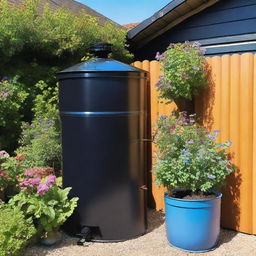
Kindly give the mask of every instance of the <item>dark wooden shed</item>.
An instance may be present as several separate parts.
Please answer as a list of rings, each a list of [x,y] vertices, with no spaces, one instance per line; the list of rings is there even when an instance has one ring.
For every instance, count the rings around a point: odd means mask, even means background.
[[[206,56],[236,53],[256,52],[256,0],[173,0],[163,8],[128,32],[127,36],[132,50],[135,54],[136,60],[151,60],[155,58],[156,52],[164,52],[170,43],[189,41],[199,41],[206,49]]]

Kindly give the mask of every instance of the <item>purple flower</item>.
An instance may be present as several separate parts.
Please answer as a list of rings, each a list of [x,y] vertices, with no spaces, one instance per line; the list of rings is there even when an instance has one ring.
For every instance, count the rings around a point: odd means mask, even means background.
[[[215,134],[220,133],[220,130],[216,129],[214,131]]]
[[[56,176],[52,175],[49,175],[47,180],[46,183],[49,187],[50,186],[56,183]]]
[[[232,144],[233,143],[229,140],[229,142],[228,140],[226,144],[228,145],[226,146],[231,146]]]
[[[158,52],[157,52],[155,57],[157,61],[158,60],[159,61],[161,57],[160,53]]]
[[[174,43],[170,43],[170,45],[166,48],[168,49],[172,48],[176,45]]]
[[[214,175],[208,175],[208,178],[212,180],[216,178],[216,176]]]
[[[183,158],[185,159],[183,160],[185,164],[189,163],[190,161],[190,159],[186,157],[187,158]]]
[[[217,137],[213,135],[212,136],[208,136],[209,139],[213,140]]]
[[[160,119],[166,119],[168,117],[166,115],[162,115],[161,114]]]
[[[156,84],[157,87],[161,87],[161,85],[162,83],[160,79]]]
[[[188,155],[189,153],[189,151],[185,150],[183,151],[183,155]]]
[[[197,71],[201,69],[197,66],[196,66],[191,67],[195,70],[197,70]]]
[[[161,60],[163,58],[164,58],[168,55],[165,53],[161,54],[158,52],[157,52],[155,57],[157,61],[158,59],[158,61]]]
[[[2,93],[1,96],[4,97],[8,97],[9,95],[9,93],[5,92],[7,93]]]
[[[9,78],[6,76],[4,76],[1,81],[9,81]]]
[[[45,183],[40,183],[37,188],[37,192],[41,195],[43,195],[48,192],[50,188],[49,185],[48,185]]]
[[[194,140],[190,139],[192,140],[187,141],[188,144],[194,144]]]
[[[190,78],[190,76],[186,74],[184,74],[183,77],[184,80],[189,80]]]
[[[206,48],[202,48],[201,46],[199,54],[202,55],[204,55],[206,51]]]
[[[202,44],[197,41],[192,44],[192,45],[197,48],[200,48],[201,45]]]
[[[8,158],[10,156],[6,151],[2,150],[1,152],[0,150],[0,158]]]

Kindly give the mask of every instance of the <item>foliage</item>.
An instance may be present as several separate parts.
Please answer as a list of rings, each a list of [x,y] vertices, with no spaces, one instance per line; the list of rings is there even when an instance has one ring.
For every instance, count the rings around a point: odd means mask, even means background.
[[[56,72],[75,64],[81,61],[85,56],[89,56],[90,49],[92,44],[98,42],[105,42],[113,44],[113,57],[119,60],[127,62],[131,62],[132,56],[126,48],[126,30],[119,27],[110,22],[100,23],[98,19],[90,16],[81,11],[81,13],[76,15],[67,9],[59,8],[52,12],[47,5],[43,7],[38,0],[22,0],[23,6],[10,5],[8,0],[0,0],[0,7],[0,78],[6,76],[13,78],[16,77],[17,87],[25,88],[25,92],[29,92],[24,109],[19,109],[20,116],[11,116],[17,113],[15,108],[14,114],[9,103],[5,105],[11,109],[9,110],[1,107],[0,114],[0,120],[8,121],[8,127],[2,128],[2,124],[0,124],[0,133],[6,136],[0,136],[0,148],[12,153],[16,146],[18,137],[20,134],[20,119],[30,123],[33,117],[31,111],[34,100],[39,91],[39,87],[35,86],[40,80],[44,80],[48,87],[52,88],[56,87]],[[17,101],[11,100],[12,104],[20,104],[20,100],[16,97]],[[1,117],[2,113],[6,116]]]
[[[0,54],[1,62],[0,71],[4,66],[6,74],[12,76],[18,73],[22,81],[30,87],[34,84],[43,79],[48,83],[54,80],[55,72],[63,68],[78,62],[89,53],[92,43],[99,42],[105,42],[113,44],[113,57],[126,62],[131,61],[132,56],[126,48],[126,30],[119,27],[110,22],[100,23],[98,19],[90,16],[82,12],[76,15],[67,9],[59,8],[55,11],[51,11],[47,5],[40,9],[38,1],[30,0],[23,0],[23,6],[11,6],[7,4],[7,0],[0,1]],[[14,69],[11,65],[16,64]]]
[[[58,105],[58,87],[50,88],[44,81],[39,81],[36,86],[40,92],[35,98],[33,111],[34,113],[34,118],[31,124],[27,123],[23,123],[22,130],[23,128],[22,135],[20,141],[20,146],[17,151],[20,154],[24,155],[25,157],[24,163],[27,168],[40,167],[47,167],[49,166],[55,168],[58,172],[61,168],[61,148],[60,123]]]
[[[21,178],[25,168],[23,160],[24,160],[23,156],[19,155],[18,155],[14,157],[10,157],[8,153],[4,151],[0,151],[0,191],[4,191],[7,187],[14,189],[18,183],[19,178]]]
[[[170,190],[174,188],[177,188],[195,191],[201,191],[205,192],[211,189],[217,188],[223,185],[226,176],[230,174],[233,170],[228,158],[226,150],[231,144],[229,141],[222,144],[215,142],[215,140],[219,131],[215,129],[214,134],[210,134],[205,128],[197,126],[195,123],[194,115],[187,118],[185,114],[183,113],[177,117],[171,116],[161,116],[157,123],[157,129],[155,135],[155,142],[159,150],[154,168],[157,183],[166,187]]]
[[[28,94],[24,89],[23,85],[17,82],[17,76],[13,81],[9,81],[6,76],[0,83],[0,106],[1,104],[0,113],[0,148],[8,150],[13,150],[16,145],[15,144],[19,135],[20,131],[21,121],[23,117],[22,111],[24,102]]]
[[[32,237],[36,234],[36,230],[34,226],[31,218],[25,218],[22,213],[22,212],[16,209],[11,209],[6,206],[1,206],[0,209],[0,256],[11,256],[20,255],[20,251],[27,245]]]
[[[183,98],[191,100],[193,96],[198,93],[198,89],[207,85],[206,74],[206,69],[205,60],[203,56],[205,51],[203,48],[200,48],[200,44],[197,42],[194,43],[187,42],[183,43],[171,44],[163,54],[156,53],[156,59],[160,61],[161,66],[161,70],[163,74],[157,84],[157,88],[160,94],[159,96],[164,99],[171,100],[171,101],[176,99]]]
[[[73,212],[77,205],[78,198],[73,198],[69,200],[68,195],[71,189],[72,188],[68,188],[62,189],[56,185],[56,178],[53,174],[43,179],[33,176],[34,174],[31,172],[26,172],[24,180],[20,184],[21,189],[20,193],[16,195],[9,201],[9,205],[15,209],[18,209],[22,211],[26,217],[32,217],[35,222],[38,223],[38,229],[40,233],[45,231],[48,232],[54,230],[58,230],[59,228],[67,219]]]

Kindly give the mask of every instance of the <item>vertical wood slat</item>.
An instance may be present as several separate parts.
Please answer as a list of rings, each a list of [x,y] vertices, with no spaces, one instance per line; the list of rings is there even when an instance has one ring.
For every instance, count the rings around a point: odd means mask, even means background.
[[[256,88],[256,55],[249,53],[239,55],[239,54],[210,57],[206,58],[210,70],[209,81],[209,89],[202,91],[201,95],[196,98],[196,112],[202,119],[202,124],[210,130],[218,129],[221,131],[218,137],[218,142],[232,141],[232,145],[230,149],[230,155],[232,162],[237,168],[236,172],[231,175],[227,178],[227,186],[223,189],[222,212],[222,224],[224,227],[234,229],[245,233],[256,234]],[[151,121],[153,127],[160,115],[169,114],[176,107],[175,104],[167,105],[159,103],[157,92],[155,86],[159,78],[160,72],[160,66],[157,61],[134,62],[134,66],[150,71],[151,101]],[[153,182],[152,189],[152,195],[154,199],[154,205],[157,210],[164,209],[163,196],[164,188],[159,188]],[[153,151],[155,150],[153,145]]]
[[[230,74],[229,105],[230,109],[229,116],[229,121],[230,125],[229,130],[229,138],[232,142],[232,145],[230,149],[230,154],[232,161],[235,166],[240,166],[240,141],[239,137],[240,130],[239,126],[240,120],[240,110],[239,97],[240,79],[240,75],[241,61],[240,55],[236,54],[231,56],[230,57]],[[222,210],[222,225],[225,227],[231,227],[235,229],[239,229],[240,225],[240,204],[239,200],[240,194],[239,188],[241,181],[239,168],[235,173],[231,174],[227,179],[227,186],[223,189]],[[231,114],[235,112],[237,114]]]
[[[253,161],[253,172],[252,181],[253,189],[252,187],[253,203],[253,209],[252,213],[253,219],[253,229],[252,233],[255,234],[256,234],[256,55],[254,55],[254,67],[253,74],[254,72],[253,81],[253,157],[252,155]]]
[[[240,143],[240,165],[242,177],[242,181],[240,187],[240,230],[243,232],[252,233],[252,138],[252,99],[253,93],[252,89],[253,75],[253,54],[244,54],[241,60],[241,66],[240,93],[240,132],[239,136],[242,143]]]

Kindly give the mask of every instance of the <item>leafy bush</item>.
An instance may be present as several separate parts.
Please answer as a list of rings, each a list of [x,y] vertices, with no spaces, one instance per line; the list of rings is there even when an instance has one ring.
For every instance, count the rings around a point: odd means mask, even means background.
[[[7,0],[0,1],[0,55],[1,61],[0,66],[0,70],[5,70],[5,75],[13,76],[17,74],[20,75],[20,79],[28,86],[32,86],[40,80],[44,79],[47,83],[51,83],[54,79],[56,71],[76,63],[89,53],[92,43],[99,42],[105,42],[113,44],[113,57],[126,62],[131,61],[132,56],[126,48],[126,30],[116,26],[112,23],[107,21],[103,24],[99,23],[98,19],[82,12],[77,16],[68,9],[60,8],[55,11],[51,11],[46,4],[43,10],[39,11],[39,1],[29,0],[23,0],[23,6],[21,7],[8,5]]]
[[[157,87],[161,98],[169,100],[173,100],[181,98],[187,99],[191,100],[193,96],[197,94],[199,88],[207,85],[206,76],[204,53],[205,49],[200,48],[200,44],[197,42],[194,43],[187,42],[183,43],[171,44],[163,54],[156,53],[156,59],[160,61],[161,66],[161,70],[163,74],[160,78],[159,82],[157,83]]]
[[[20,193],[16,195],[9,201],[9,205],[15,209],[22,210],[26,217],[32,217],[35,222],[38,223],[38,227],[39,232],[48,232],[54,230],[58,230],[59,228],[67,219],[73,212],[77,205],[78,198],[73,198],[69,200],[68,195],[71,188],[62,189],[56,185],[56,178],[53,174],[43,179],[33,176],[35,174],[31,172],[26,172],[24,180],[20,184],[21,189]]]
[[[43,79],[48,87],[52,88],[56,87],[56,72],[80,62],[83,57],[88,56],[92,44],[98,42],[105,42],[113,44],[113,57],[121,61],[132,62],[132,56],[126,48],[126,30],[115,26],[112,22],[107,22],[100,24],[97,18],[92,17],[82,12],[79,16],[74,14],[69,10],[60,8],[55,11],[50,11],[46,4],[43,10],[39,11],[39,2],[43,2],[36,0],[23,0],[23,6],[16,6],[8,4],[9,0],[0,0],[0,7],[0,80],[2,76],[14,77],[18,77],[17,83],[24,84],[26,92],[30,92],[26,101],[25,109],[20,109],[20,114],[19,118],[11,115],[9,110],[1,106],[0,115],[0,134],[5,134],[5,136],[0,136],[0,148],[12,153],[17,143],[17,139],[20,133],[20,117],[25,114],[23,121],[31,122],[33,116],[31,111],[35,97],[40,92],[38,86],[33,86]],[[9,123],[3,130],[1,120]],[[12,101],[12,104],[20,104],[18,97],[16,101]],[[5,107],[11,107],[9,103]],[[1,118],[2,111],[4,115],[2,119]],[[13,127],[10,133],[10,126]]]
[[[156,182],[160,185],[167,187],[169,191],[176,188],[195,191],[201,191],[206,192],[214,188],[219,188],[224,182],[226,176],[230,174],[233,170],[228,158],[226,150],[231,144],[229,141],[222,144],[214,142],[219,131],[215,129],[214,134],[210,134],[207,130],[202,127],[196,126],[193,115],[188,119],[184,113],[178,117],[170,116],[162,116],[157,124],[157,129],[155,135],[155,141],[159,150],[154,168],[156,175]]]
[[[34,226],[31,218],[25,218],[22,213],[22,212],[16,209],[11,209],[5,206],[1,206],[0,211],[0,256],[11,256],[20,255],[20,251],[25,248],[28,244],[31,238],[36,234],[36,230]]]
[[[21,121],[23,117],[22,111],[24,102],[28,94],[24,89],[23,85],[17,82],[17,80],[10,81],[6,76],[0,83],[0,107],[1,105],[0,112],[0,148],[4,149],[8,151],[12,151],[16,146],[16,142],[20,133]]]
[[[41,81],[35,86],[39,89],[39,93],[35,98],[33,110],[34,114],[34,118],[31,124],[25,122],[22,127],[23,128],[22,135],[20,141],[20,146],[17,150],[18,153],[24,155],[24,164],[27,168],[40,167],[52,167],[58,172],[61,168],[61,146],[60,123],[58,105],[58,87],[50,88],[45,82]]]
[[[25,169],[23,160],[24,160],[23,156],[19,155],[18,155],[14,157],[10,157],[8,153],[4,151],[0,151],[0,191],[5,191],[7,187],[8,188],[9,188],[11,194],[15,191],[20,178],[21,178],[23,174]],[[8,196],[8,194],[5,195]]]

